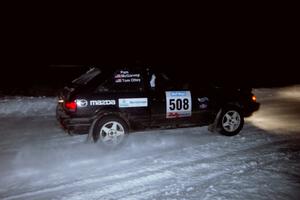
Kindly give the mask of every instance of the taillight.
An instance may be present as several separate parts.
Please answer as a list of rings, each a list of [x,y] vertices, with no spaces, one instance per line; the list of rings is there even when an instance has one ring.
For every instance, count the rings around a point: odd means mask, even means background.
[[[71,101],[73,102],[67,102],[65,103],[65,107],[70,111],[76,111],[77,105],[75,101]]]

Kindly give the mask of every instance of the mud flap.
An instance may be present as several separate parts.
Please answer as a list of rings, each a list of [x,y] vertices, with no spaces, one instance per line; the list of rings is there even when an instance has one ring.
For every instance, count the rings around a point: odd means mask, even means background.
[[[213,123],[208,126],[208,131],[213,132],[215,132],[217,130],[218,126],[219,119],[222,112],[222,107],[217,114],[215,119]]]

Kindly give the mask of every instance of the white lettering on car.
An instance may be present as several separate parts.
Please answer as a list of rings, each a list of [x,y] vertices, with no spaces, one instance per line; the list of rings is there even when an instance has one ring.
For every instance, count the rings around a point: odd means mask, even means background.
[[[91,106],[98,105],[115,105],[116,103],[116,101],[114,100],[90,100],[90,104]]]
[[[121,70],[119,73],[114,76],[115,79],[115,83],[137,83],[141,82],[141,75],[138,73],[131,73],[128,71]]]

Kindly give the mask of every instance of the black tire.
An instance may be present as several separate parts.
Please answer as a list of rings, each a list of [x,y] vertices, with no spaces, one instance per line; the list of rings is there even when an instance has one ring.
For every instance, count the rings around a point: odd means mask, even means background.
[[[62,111],[61,110],[61,106],[58,104],[57,103],[56,110],[56,118],[59,122],[60,120],[60,116]]]
[[[93,131],[93,140],[95,143],[99,142],[105,146],[108,147],[113,147],[120,146],[124,141],[129,132],[129,129],[127,124],[122,119],[118,117],[111,116],[109,117],[105,117],[101,119],[97,122]]]
[[[229,106],[224,108],[223,107],[221,114],[219,118],[218,125],[218,132],[222,134],[222,135],[231,136],[237,135],[241,130],[243,128],[244,122],[244,117],[241,111],[238,107],[234,106]]]

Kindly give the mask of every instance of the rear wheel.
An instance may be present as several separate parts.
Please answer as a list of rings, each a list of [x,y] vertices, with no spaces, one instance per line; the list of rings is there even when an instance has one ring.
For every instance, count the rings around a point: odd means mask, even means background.
[[[239,108],[235,107],[227,107],[226,109],[225,107],[221,113],[219,120],[219,132],[224,135],[228,136],[232,136],[238,134],[243,127],[244,123],[244,118]]]
[[[123,142],[125,138],[128,133],[128,127],[126,123],[121,119],[117,117],[106,117],[102,119],[97,123],[93,132],[93,136],[94,142],[100,142],[106,146],[114,147],[119,145]]]

